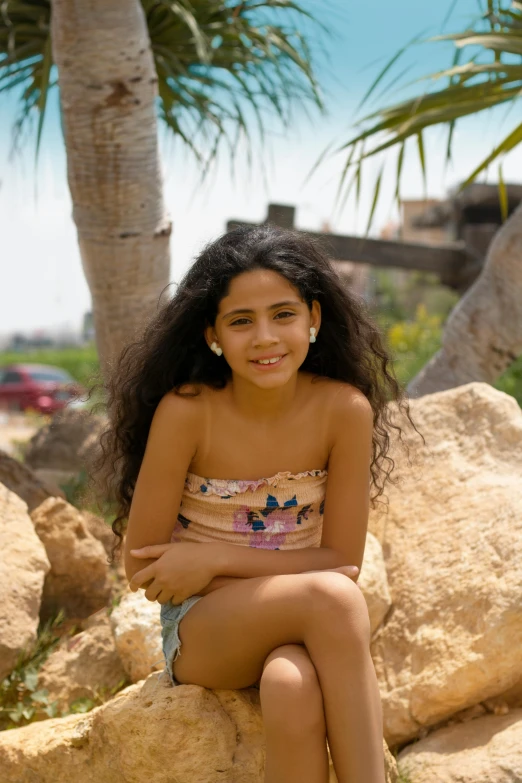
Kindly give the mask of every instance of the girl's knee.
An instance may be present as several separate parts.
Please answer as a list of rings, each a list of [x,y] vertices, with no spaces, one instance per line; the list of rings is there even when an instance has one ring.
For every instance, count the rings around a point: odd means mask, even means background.
[[[329,635],[333,633],[347,634],[369,645],[371,634],[370,622],[367,604],[362,592],[354,581],[341,573],[324,571],[316,574],[311,574],[312,582],[310,587],[311,603],[311,609],[314,615],[314,620],[318,628],[326,628]]]
[[[304,646],[289,644],[277,648],[266,658],[260,681],[260,698],[263,717],[266,727],[282,734],[288,738],[294,735],[298,737],[307,732],[325,732],[324,706],[322,692],[315,668]]]

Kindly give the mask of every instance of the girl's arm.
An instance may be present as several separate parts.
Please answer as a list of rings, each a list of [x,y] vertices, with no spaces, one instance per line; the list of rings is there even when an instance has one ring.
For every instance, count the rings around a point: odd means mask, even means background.
[[[340,552],[326,547],[311,547],[295,550],[270,550],[239,545],[222,543],[213,544],[216,550],[215,561],[215,570],[222,577],[247,578],[280,574],[296,574],[314,570],[325,570],[340,567],[346,565],[357,565],[353,562],[349,564]]]
[[[153,577],[164,584],[165,589],[172,586],[169,582],[169,575],[178,573],[180,565],[182,569],[187,567],[186,558],[179,559],[183,547],[190,548],[192,568],[201,565],[205,572],[210,572],[212,576],[203,589],[209,592],[239,578],[249,578],[281,574],[296,574],[316,570],[329,570],[354,564],[345,562],[339,553],[325,547],[312,547],[304,549],[283,551],[259,549],[241,545],[214,542],[202,543],[189,543],[180,542],[146,546],[132,551],[135,558],[150,563],[135,573],[129,579],[131,590],[151,584],[147,580]],[[193,595],[203,595],[207,593],[199,591]]]
[[[218,576],[213,578],[211,582],[202,590],[195,595],[204,596],[211,592],[227,585],[237,583],[246,579],[243,577],[228,577]],[[351,566],[342,566],[338,568],[314,570],[302,573],[315,573],[322,570],[333,571],[337,571],[342,573],[353,581],[357,582],[358,576],[357,569]]]
[[[132,498],[124,544],[124,564],[127,577],[130,581],[135,573],[156,562],[154,556],[147,560],[133,556],[130,551],[169,542],[180,505],[188,465],[196,452],[201,418],[197,399],[185,398],[168,392],[159,402],[153,417],[141,466]]]

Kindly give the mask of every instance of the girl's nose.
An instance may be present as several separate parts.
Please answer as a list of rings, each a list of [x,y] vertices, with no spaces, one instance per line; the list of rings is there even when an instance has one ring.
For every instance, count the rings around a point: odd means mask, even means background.
[[[270,325],[258,324],[256,330],[254,341],[256,345],[263,345],[277,343],[278,339],[276,335],[272,331]]]

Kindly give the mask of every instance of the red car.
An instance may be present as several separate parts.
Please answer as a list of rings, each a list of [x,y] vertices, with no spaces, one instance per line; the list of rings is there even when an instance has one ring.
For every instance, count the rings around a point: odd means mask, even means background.
[[[84,394],[85,390],[69,373],[61,368],[43,364],[10,364],[0,368],[0,410],[9,411],[23,411],[27,409],[32,409],[44,414],[51,414],[66,407],[83,407],[83,402],[75,397]]]

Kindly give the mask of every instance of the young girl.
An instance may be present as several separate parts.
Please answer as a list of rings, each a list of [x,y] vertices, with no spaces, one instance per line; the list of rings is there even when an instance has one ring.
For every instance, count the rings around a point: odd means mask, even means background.
[[[370,653],[370,625],[366,602],[355,580],[363,561],[370,504],[381,494],[393,462],[386,457],[391,423],[386,405],[393,398],[409,417],[408,405],[392,373],[378,332],[359,301],[345,289],[331,262],[317,244],[305,235],[266,226],[234,229],[206,247],[183,278],[174,297],[151,320],[140,339],[123,350],[108,386],[109,427],[101,441],[119,511],[113,527],[121,549],[124,522],[128,519],[123,558],[131,589],[144,588],[147,599],[161,604],[162,637],[166,668],[173,684],[195,684],[212,689],[259,687],[266,742],[265,783],[328,783],[327,740],[339,783],[384,783],[382,712],[377,680]]]

